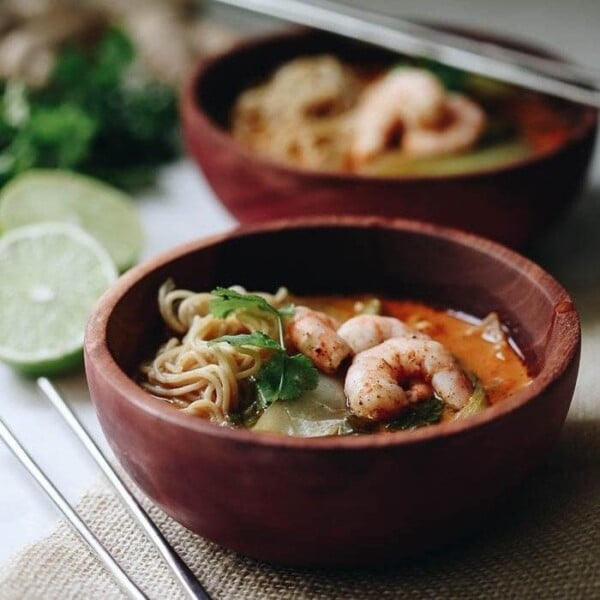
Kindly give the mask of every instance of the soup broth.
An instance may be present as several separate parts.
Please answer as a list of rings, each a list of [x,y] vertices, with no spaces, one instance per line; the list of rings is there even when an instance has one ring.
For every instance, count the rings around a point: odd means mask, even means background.
[[[296,167],[387,177],[449,175],[498,168],[556,148],[563,144],[569,134],[570,118],[562,103],[541,94],[531,92],[430,62],[401,59],[394,65],[347,65],[330,55],[296,59],[279,67],[267,81],[250,88],[239,96],[232,111],[231,130],[238,141],[256,153]],[[424,112],[415,116],[414,106],[420,108],[433,102],[437,87],[444,90],[445,100],[440,100],[435,119]],[[461,139],[470,126],[475,129],[468,139]],[[451,116],[444,103],[457,106]],[[430,82],[417,81],[417,77],[430,77]],[[377,137],[381,138],[375,146],[370,146]],[[406,83],[393,80],[405,77]],[[405,111],[397,106],[410,106]]]
[[[482,320],[455,311],[438,309],[419,302],[362,295],[295,297],[282,288],[275,294],[248,294],[243,288],[219,289],[200,294],[176,289],[168,282],[161,290],[159,306],[172,335],[154,358],[141,366],[139,383],[153,394],[193,416],[210,419],[222,425],[251,428],[258,431],[309,437],[318,436],[408,430],[449,420],[466,418],[496,403],[530,383],[527,368],[516,346],[494,312]]]

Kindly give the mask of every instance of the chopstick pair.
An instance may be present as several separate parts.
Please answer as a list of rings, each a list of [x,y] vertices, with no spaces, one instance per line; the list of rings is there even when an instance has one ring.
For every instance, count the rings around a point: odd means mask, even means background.
[[[130,513],[142,528],[147,537],[152,541],[189,598],[205,600],[210,600],[210,596],[169,543],[130,491],[49,379],[42,377],[37,380],[38,387],[50,401],[79,439],[107,478]],[[128,596],[136,600],[147,599],[146,595],[129,577],[30,456],[0,418],[0,437],[16,457],[21,462],[67,519],[70,524],[96,555]]]
[[[594,69],[544,57],[539,57],[490,42],[483,42],[453,33],[443,32],[433,28],[403,20],[397,17],[350,6],[329,0],[321,0],[310,2],[302,0],[214,0],[215,2],[304,25],[376,45],[393,51],[422,57],[502,81],[568,100],[600,108],[600,72]]]

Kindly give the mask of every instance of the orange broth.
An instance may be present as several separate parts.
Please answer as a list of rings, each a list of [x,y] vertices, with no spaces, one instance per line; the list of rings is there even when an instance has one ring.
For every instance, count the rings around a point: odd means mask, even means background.
[[[517,347],[511,339],[508,331],[504,327],[505,339],[499,343],[493,343],[485,339],[481,320],[464,313],[434,308],[422,303],[408,300],[396,300],[381,298],[381,314],[398,318],[429,335],[444,345],[458,360],[465,371],[476,376],[485,390],[489,403],[494,404],[531,382],[526,365]],[[374,300],[372,296],[357,295],[352,297],[326,296],[297,298],[296,302],[327,313],[340,321],[350,318]]]

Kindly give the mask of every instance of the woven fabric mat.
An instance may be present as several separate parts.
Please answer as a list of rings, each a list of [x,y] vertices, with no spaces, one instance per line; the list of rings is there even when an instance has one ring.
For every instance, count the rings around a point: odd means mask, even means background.
[[[426,558],[407,561],[395,568],[345,571],[308,571],[270,566],[234,554],[194,535],[142,498],[151,516],[216,600],[234,599],[367,598],[487,598],[600,598],[600,361],[600,235],[600,198],[588,206],[593,214],[577,213],[562,233],[548,239],[537,258],[572,289],[582,318],[583,346],[581,369],[575,397],[560,441],[534,475],[511,494],[496,516],[471,538]],[[66,524],[62,523],[47,537],[22,550],[0,568],[0,596],[1,600],[110,599],[124,597],[114,582]],[[168,600],[183,597],[166,567],[104,483],[100,482],[83,497],[77,509],[103,542],[152,599]],[[566,251],[572,255],[567,267],[563,257]]]

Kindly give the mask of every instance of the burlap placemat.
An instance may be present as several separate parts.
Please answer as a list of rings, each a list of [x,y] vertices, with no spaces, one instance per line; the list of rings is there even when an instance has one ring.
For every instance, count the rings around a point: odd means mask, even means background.
[[[600,598],[600,362],[600,238],[595,227],[600,226],[600,213],[594,204],[595,218],[577,217],[567,230],[570,237],[552,238],[543,253],[547,267],[573,286],[583,325],[583,349],[580,376],[572,407],[560,441],[534,475],[509,497],[496,516],[473,537],[424,559],[407,561],[398,567],[379,570],[329,571],[307,571],[270,566],[230,553],[190,533],[148,502],[142,501],[156,522],[216,600],[244,598],[261,600],[285,598],[493,598]],[[110,599],[123,597],[116,584],[68,527],[63,522],[48,537],[24,549],[0,568],[0,599],[44,600],[78,598]],[[151,598],[165,600],[183,597],[166,567],[104,483],[97,484],[80,502],[77,509],[103,542]],[[568,271],[562,270],[562,255],[575,249],[578,260],[572,260]]]
[[[412,560],[394,569],[345,572],[335,571],[318,572],[279,568],[256,562],[226,551],[190,533],[148,502],[143,502],[154,520],[216,599],[255,598],[260,600],[286,598],[465,598],[600,598],[600,479],[599,475],[600,421],[599,409],[595,401],[600,380],[600,371],[595,368],[596,357],[600,356],[600,320],[585,324],[584,353],[582,372],[573,406],[559,444],[532,478],[514,493],[493,522],[487,524],[474,538],[422,560]],[[0,570],[0,598],[7,600],[23,599],[122,598],[121,594],[111,578],[66,524],[62,523],[48,537],[30,546],[11,559]],[[79,502],[78,511],[124,567],[153,599],[174,599],[182,596],[164,564],[105,484],[101,481]]]

